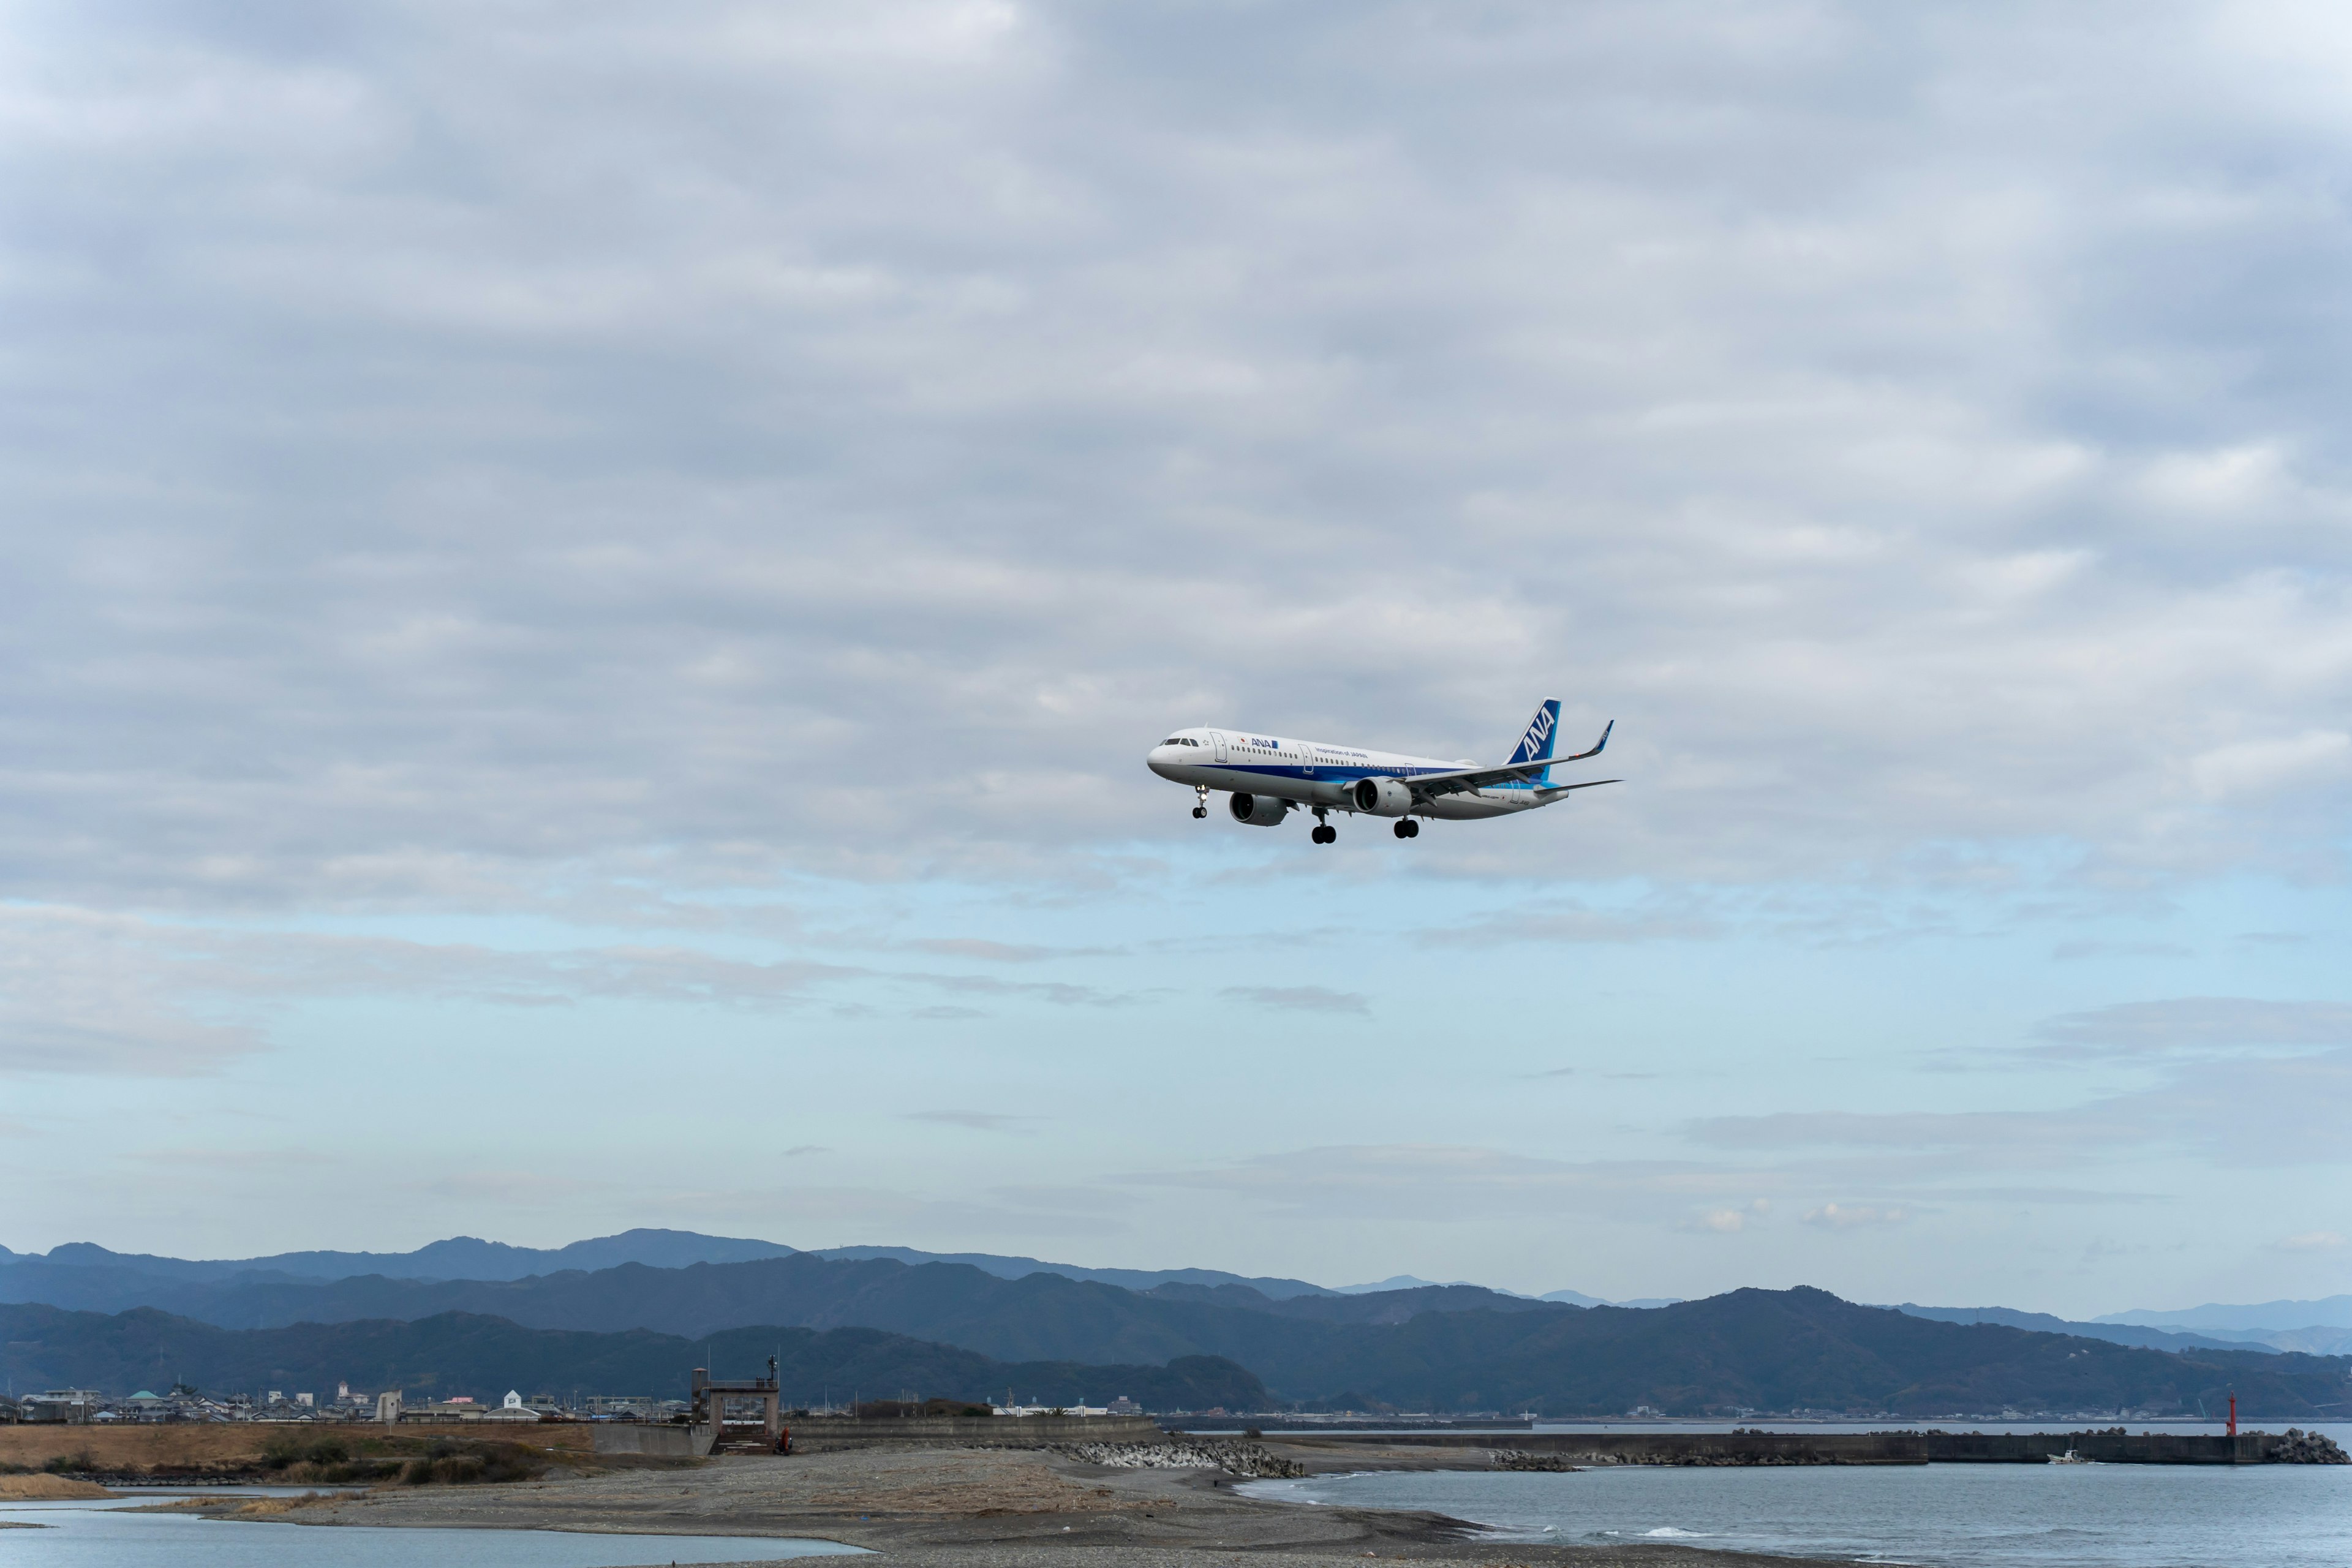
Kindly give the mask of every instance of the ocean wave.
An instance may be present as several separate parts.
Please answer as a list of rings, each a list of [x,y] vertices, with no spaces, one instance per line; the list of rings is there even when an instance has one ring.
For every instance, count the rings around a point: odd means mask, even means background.
[[[1715,1532],[1690,1531],[1671,1526],[1660,1526],[1638,1533],[1639,1538],[1649,1539],[1708,1539],[1717,1538]],[[1603,1535],[1622,1537],[1630,1532],[1621,1531],[1604,1531]]]

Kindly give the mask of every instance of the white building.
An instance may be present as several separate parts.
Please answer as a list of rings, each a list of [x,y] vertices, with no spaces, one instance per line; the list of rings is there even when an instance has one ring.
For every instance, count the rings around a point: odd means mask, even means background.
[[[485,1421],[511,1422],[537,1422],[542,1418],[540,1412],[525,1404],[519,1391],[509,1389],[499,1408],[484,1411],[479,1418]]]

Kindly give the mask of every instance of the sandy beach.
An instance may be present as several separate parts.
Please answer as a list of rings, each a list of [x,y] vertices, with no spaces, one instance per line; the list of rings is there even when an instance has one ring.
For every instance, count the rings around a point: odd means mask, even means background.
[[[1206,1470],[1109,1468],[1030,1450],[936,1448],[852,1451],[787,1458],[723,1458],[690,1467],[612,1470],[497,1486],[388,1489],[244,1512],[299,1524],[538,1529],[608,1532],[815,1537],[858,1546],[921,1568],[1197,1568],[1269,1552],[1306,1564],[1361,1568],[1369,1559],[1482,1564],[1645,1564],[1652,1568],[1730,1568],[1790,1562],[1660,1544],[1616,1548],[1550,1547],[1482,1540],[1474,1526],[1439,1515],[1303,1506],[1242,1498],[1232,1477]],[[1351,1452],[1348,1468],[1428,1464],[1437,1456],[1402,1449],[1391,1456]],[[204,1512],[235,1516],[247,1506],[227,1498],[198,1501]],[[1301,1447],[1297,1458],[1330,1462]]]

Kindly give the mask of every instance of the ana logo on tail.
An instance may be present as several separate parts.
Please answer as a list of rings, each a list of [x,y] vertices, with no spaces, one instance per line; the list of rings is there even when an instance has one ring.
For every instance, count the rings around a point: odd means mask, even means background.
[[[1556,700],[1550,700],[1544,702],[1536,711],[1516,750],[1508,761],[1515,764],[1550,757],[1560,703]]]

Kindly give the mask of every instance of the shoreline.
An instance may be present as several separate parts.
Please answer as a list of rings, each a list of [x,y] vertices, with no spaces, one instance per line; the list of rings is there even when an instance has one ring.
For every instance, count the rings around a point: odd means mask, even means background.
[[[1243,1478],[1201,1469],[1109,1468],[1037,1450],[925,1448],[721,1458],[689,1468],[595,1470],[495,1485],[402,1488],[298,1500],[193,1497],[159,1506],[214,1518],[330,1527],[530,1529],[582,1533],[789,1538],[834,1542],[926,1568],[1205,1568],[1205,1559],[1275,1554],[1301,1568],[1363,1568],[1371,1560],[1456,1563],[1479,1568],[1789,1568],[1813,1561],[1647,1542],[1620,1546],[1554,1545],[1491,1537],[1487,1526],[1438,1513],[1327,1506],[1242,1495]],[[1463,1468],[1466,1454],[1400,1447],[1378,1454],[1281,1454],[1314,1475],[1345,1470]]]

